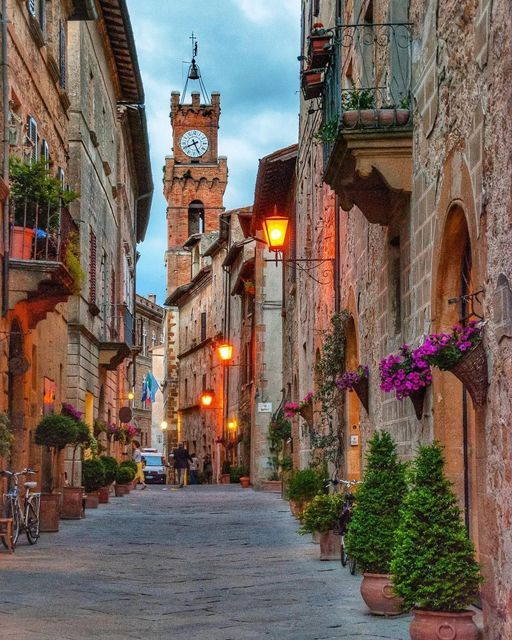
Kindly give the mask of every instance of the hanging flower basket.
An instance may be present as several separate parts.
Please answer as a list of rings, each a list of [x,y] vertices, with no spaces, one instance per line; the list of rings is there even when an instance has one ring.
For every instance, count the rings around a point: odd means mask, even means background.
[[[306,405],[301,408],[300,407],[299,413],[304,420],[309,424],[313,424],[313,407],[311,402],[310,404]]]
[[[368,412],[369,402],[369,386],[368,381],[369,371],[367,366],[360,365],[355,371],[346,371],[337,379],[335,383],[338,389],[342,390],[354,391],[358,397],[366,411]]]
[[[285,418],[292,418],[298,414],[311,425],[313,421],[313,399],[314,395],[313,392],[309,392],[299,403],[295,402],[288,402],[283,406]]]
[[[354,385],[354,391],[357,395],[360,401],[367,413],[369,412],[369,382],[368,377],[363,377],[359,382]]]
[[[418,420],[422,420],[423,412],[424,401],[426,393],[426,386],[417,390],[413,391],[409,394],[409,398],[410,398],[415,410],[415,414]]]
[[[314,35],[313,32],[309,37],[309,53],[308,57],[311,68],[321,68],[327,65],[331,57],[332,52],[331,43],[331,38],[330,34],[324,32],[323,34]],[[318,31],[324,31],[323,29]]]
[[[455,366],[450,370],[464,385],[471,397],[475,406],[482,406],[486,400],[488,385],[489,385],[488,376],[487,359],[483,343],[481,340],[477,345],[463,355]]]

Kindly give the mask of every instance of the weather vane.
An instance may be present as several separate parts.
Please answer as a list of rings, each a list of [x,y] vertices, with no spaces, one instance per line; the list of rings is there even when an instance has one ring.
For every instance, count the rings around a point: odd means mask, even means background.
[[[187,77],[184,89],[182,93],[182,105],[185,99],[189,79],[190,80],[199,81],[199,85],[203,100],[207,105],[209,101],[208,95],[201,74],[199,67],[196,62],[196,58],[198,53],[198,43],[197,38],[192,31],[190,38],[192,45],[192,58],[191,62],[186,62],[189,66]]]

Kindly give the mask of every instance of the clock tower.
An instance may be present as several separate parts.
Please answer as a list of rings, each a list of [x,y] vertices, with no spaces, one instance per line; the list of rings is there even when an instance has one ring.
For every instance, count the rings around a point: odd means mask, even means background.
[[[200,92],[191,92],[191,103],[180,103],[180,93],[173,91],[171,95],[171,120],[173,136],[173,155],[166,158],[164,173],[164,194],[167,201],[167,249],[166,256],[167,278],[167,295],[171,294],[175,289],[191,280],[191,254],[184,246],[188,239],[195,234],[212,232],[219,229],[219,216],[223,211],[223,197],[227,183],[227,158],[218,156],[218,133],[220,113],[220,93],[213,92],[208,100],[204,91],[200,100]]]

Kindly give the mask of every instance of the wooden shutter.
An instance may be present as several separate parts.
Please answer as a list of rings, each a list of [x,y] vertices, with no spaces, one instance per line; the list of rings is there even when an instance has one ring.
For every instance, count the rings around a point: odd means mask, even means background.
[[[36,162],[39,156],[38,141],[38,129],[36,120],[31,116],[27,116],[27,137],[31,144],[30,162]]]
[[[50,157],[49,152],[49,147],[47,141],[43,139],[41,143],[41,156],[40,154],[41,159],[43,159],[47,162],[48,162]]]
[[[66,88],[66,37],[63,23],[61,20],[59,28],[59,66],[60,78],[59,82],[60,86],[64,89]]]
[[[36,15],[36,0],[27,0],[27,7],[30,14],[35,17]]]
[[[39,10],[38,20],[42,33],[45,34],[46,26],[46,1],[48,0],[39,0],[38,8]]]
[[[96,304],[96,292],[97,284],[96,280],[97,266],[97,245],[96,236],[91,227],[90,232],[89,240],[90,238],[89,267],[89,302],[92,304]]]
[[[201,341],[207,340],[206,339],[207,335],[207,313],[202,311],[201,316]]]

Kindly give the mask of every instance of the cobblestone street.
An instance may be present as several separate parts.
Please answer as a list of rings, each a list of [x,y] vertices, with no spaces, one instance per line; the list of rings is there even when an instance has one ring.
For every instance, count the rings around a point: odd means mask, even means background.
[[[278,639],[282,640],[347,638],[406,640],[409,618],[383,619],[368,615],[358,593],[360,577],[353,577],[336,562],[318,562],[318,547],[310,542],[310,536],[297,536],[297,524],[290,514],[287,503],[278,496],[227,486],[188,487],[179,491],[154,486],[116,499],[94,511],[88,511],[86,520],[61,522],[61,532],[43,535],[36,547],[29,547],[22,538],[15,555],[0,554],[1,586],[0,625],[2,640],[77,640],[93,638],[108,640],[187,637],[202,640]]]

